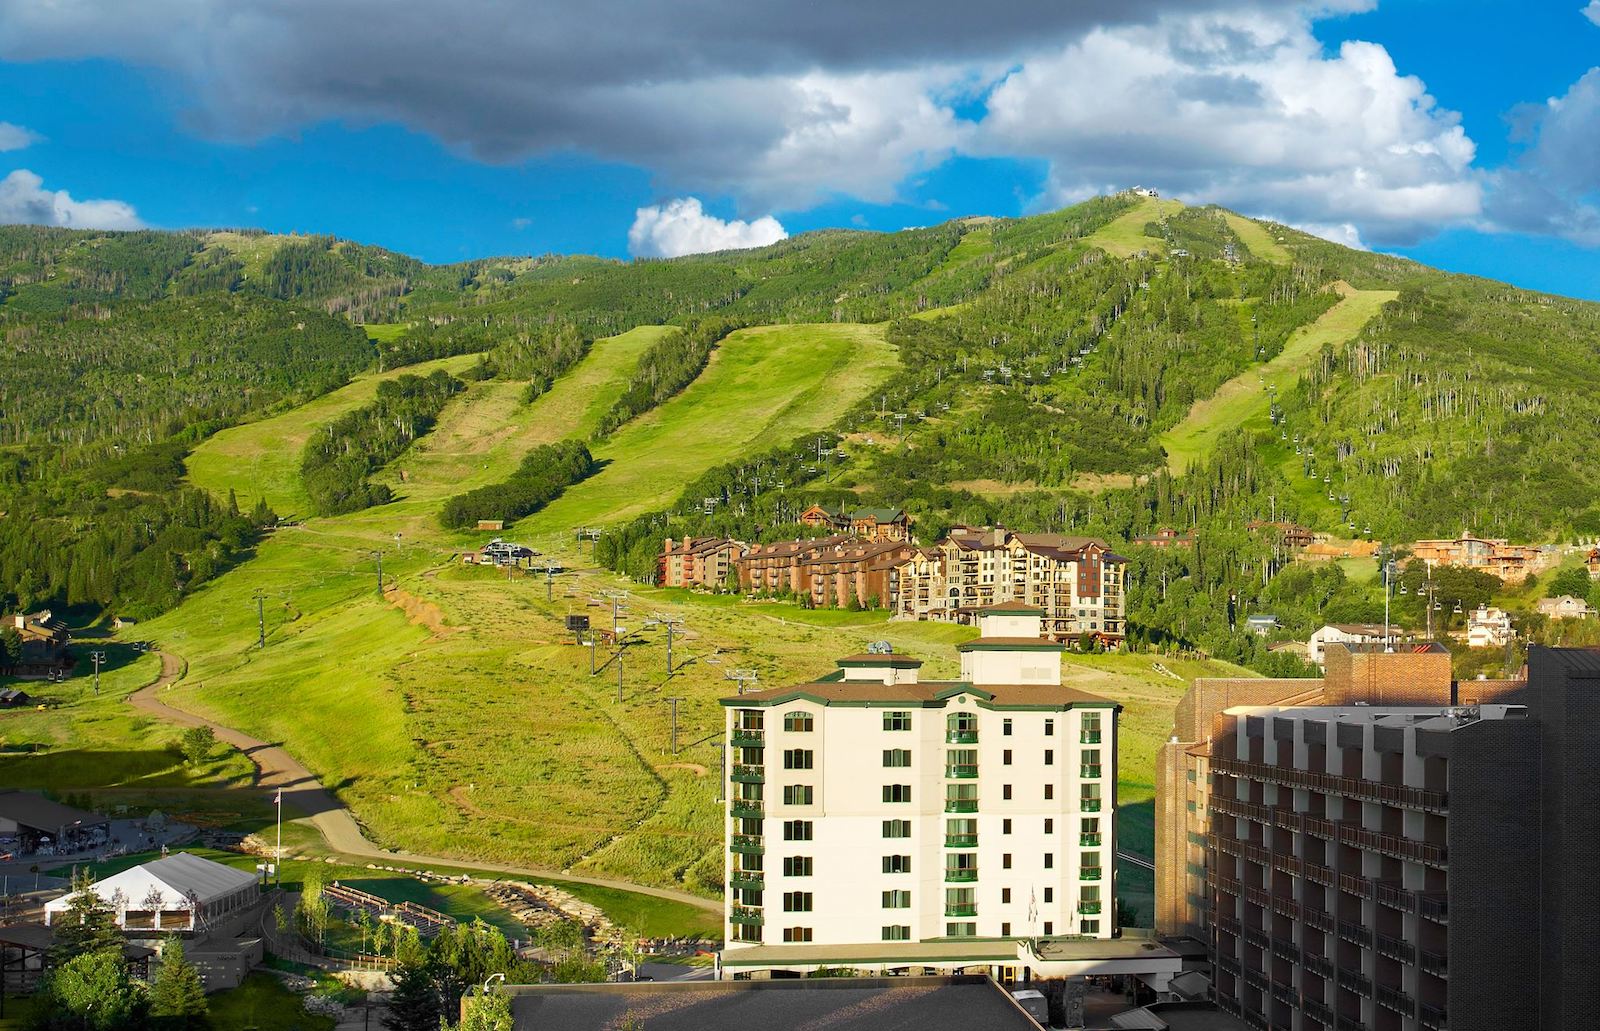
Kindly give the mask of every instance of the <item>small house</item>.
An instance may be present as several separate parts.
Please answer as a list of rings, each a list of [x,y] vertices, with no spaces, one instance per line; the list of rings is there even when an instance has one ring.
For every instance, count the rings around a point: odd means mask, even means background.
[[[504,519],[481,519],[477,521],[476,529],[480,531],[493,531],[498,532],[504,529]]]
[[[1515,636],[1510,615],[1501,609],[1481,604],[1470,616],[1468,622],[1467,642],[1469,647],[1476,648],[1503,647]]]
[[[1557,597],[1540,599],[1536,605],[1537,612],[1552,619],[1569,619],[1590,617],[1595,614],[1595,610],[1590,607],[1585,600],[1568,595],[1564,595]]]
[[[1267,636],[1281,625],[1279,618],[1272,614],[1252,614],[1247,617],[1246,622],[1247,629],[1259,636]]]

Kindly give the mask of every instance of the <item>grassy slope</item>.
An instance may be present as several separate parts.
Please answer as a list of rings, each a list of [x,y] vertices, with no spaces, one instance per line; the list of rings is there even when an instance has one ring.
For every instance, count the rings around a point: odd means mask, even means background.
[[[1278,241],[1270,230],[1260,223],[1231,212],[1224,212],[1224,218],[1230,228],[1249,251],[1253,257],[1279,264],[1289,264],[1292,260],[1292,256],[1286,247]]]
[[[1285,394],[1316,358],[1325,344],[1340,344],[1352,338],[1388,302],[1398,295],[1391,291],[1357,291],[1339,283],[1344,298],[1314,322],[1295,331],[1280,354],[1259,368],[1252,368],[1223,384],[1212,396],[1194,404],[1185,419],[1161,436],[1159,442],[1168,455],[1168,468],[1179,473],[1208,454],[1220,432],[1249,424],[1265,426],[1271,399],[1270,386]]]
[[[617,710],[612,675],[589,679],[586,652],[562,644],[561,617],[616,579],[592,573],[572,578],[547,601],[542,583],[450,563],[452,551],[481,535],[446,535],[432,521],[440,498],[486,475],[484,453],[500,475],[517,459],[514,445],[585,428],[619,388],[625,369],[603,342],[581,366],[519,415],[514,432],[486,453],[441,443],[471,441],[486,422],[479,406],[503,413],[506,399],[491,383],[448,405],[431,440],[394,463],[408,472],[403,498],[390,506],[285,529],[263,544],[257,557],[141,630],[190,660],[190,676],[175,689],[176,700],[286,745],[340,790],[379,840],[447,854],[587,870],[668,884],[699,863],[704,885],[721,879],[714,776],[700,772],[715,759],[707,744],[726,684],[716,666],[689,660],[713,650],[779,679],[814,672],[818,657],[887,633],[879,627],[829,627],[710,607],[663,593],[646,604],[689,616],[691,633],[676,649],[682,668],[669,692],[689,698],[682,711],[686,756],[663,756],[666,710],[660,703],[664,643],[652,635],[630,650],[626,673],[628,701]],[[745,449],[825,425],[890,371],[893,357],[876,329],[829,326],[767,329],[737,334],[686,395],[622,429],[600,452],[612,463],[582,493],[583,519],[609,519],[672,499],[684,475]],[[950,628],[914,626],[886,634],[910,649],[949,640]],[[369,548],[386,546],[385,573],[402,588],[381,601],[374,590]],[[253,590],[267,591],[269,647],[254,651]],[[220,492],[232,484],[223,463],[203,464],[206,486]]]
[[[345,387],[275,416],[223,430],[199,445],[186,462],[191,481],[223,495],[230,487],[236,491],[241,507],[248,509],[261,496],[281,517],[305,513],[310,506],[299,480],[300,455],[312,431],[374,399],[378,382],[405,374],[426,375],[439,367],[455,373],[475,365],[477,356],[463,355],[358,377]]]
[[[748,451],[787,441],[801,432],[829,425],[873,385],[888,377],[896,363],[880,327],[846,324],[759,327],[733,333],[716,349],[706,372],[681,394],[631,423],[594,451],[608,466],[585,484],[518,526],[517,532],[546,544],[569,537],[572,527],[622,521],[675,498],[683,483],[711,467]]]
[[[1127,258],[1141,251],[1165,254],[1166,246],[1162,239],[1145,236],[1145,226],[1184,209],[1180,201],[1168,199],[1146,198],[1133,208],[1090,235],[1088,241],[1116,257]]]

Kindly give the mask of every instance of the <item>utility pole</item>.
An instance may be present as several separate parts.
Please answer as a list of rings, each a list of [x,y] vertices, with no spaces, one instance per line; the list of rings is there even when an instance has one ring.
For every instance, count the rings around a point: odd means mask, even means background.
[[[551,564],[547,564],[546,570],[547,576],[547,603],[553,602],[553,590],[554,566],[552,562]]]
[[[377,591],[380,599],[383,595],[382,549],[369,552],[376,559],[377,579]]]
[[[617,704],[622,705],[624,698],[624,658],[626,645],[619,641],[616,657],[617,673]]]
[[[669,697],[661,700],[671,707],[671,754],[675,756],[679,753],[678,742],[678,721],[679,703],[687,699],[680,697]]]
[[[264,622],[264,600],[266,595],[264,590],[258,588],[255,592],[253,596],[257,604],[258,612],[258,647],[264,650],[265,645]]]
[[[96,696],[100,695],[100,687],[99,683],[100,669],[106,658],[105,652],[101,651],[94,651],[89,655],[94,666],[94,675],[93,688]]]

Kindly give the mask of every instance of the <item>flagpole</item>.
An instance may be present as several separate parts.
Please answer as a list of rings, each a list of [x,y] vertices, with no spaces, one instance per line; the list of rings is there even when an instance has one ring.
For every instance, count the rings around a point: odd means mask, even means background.
[[[277,838],[275,854],[275,870],[277,885],[281,888],[281,857],[282,853],[281,836],[282,792],[280,787],[275,797],[275,806],[277,814]]]

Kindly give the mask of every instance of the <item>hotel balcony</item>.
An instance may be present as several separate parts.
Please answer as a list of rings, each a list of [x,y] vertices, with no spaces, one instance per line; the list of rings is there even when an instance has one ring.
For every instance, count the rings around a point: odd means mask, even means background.
[[[764,874],[759,872],[737,871],[731,873],[729,879],[729,888],[736,889],[755,890],[759,891],[764,889]]]
[[[759,765],[737,764],[732,767],[731,779],[737,783],[763,784],[765,782],[764,767]]]
[[[731,742],[734,747],[764,747],[764,730],[756,729],[735,729],[731,736]]]
[[[947,764],[945,768],[945,777],[951,779],[975,779],[978,775],[978,766],[974,764]]]
[[[946,848],[975,848],[978,844],[978,836],[975,832],[971,834],[946,834],[944,842]]]
[[[947,798],[944,811],[948,813],[978,813],[979,803],[977,798]]]
[[[1080,869],[1080,880],[1089,881],[1097,881],[1102,879],[1103,873],[1103,868],[1093,867],[1085,867]]]
[[[977,913],[977,907],[975,903],[947,903],[944,911],[946,917],[975,917]]]
[[[731,851],[737,853],[758,855],[764,853],[764,839],[762,835],[748,834],[734,834],[731,839],[730,846]]]
[[[732,799],[731,815],[737,818],[761,818],[764,814],[764,804],[762,800],[756,799]]]
[[[951,868],[946,867],[944,880],[949,883],[960,883],[975,882],[978,878],[978,871],[976,867]]]
[[[761,907],[739,906],[733,906],[730,915],[730,923],[759,926],[764,923]]]
[[[975,728],[968,730],[947,730],[946,741],[950,744],[975,744],[978,740],[978,732]]]
[[[1099,847],[1103,842],[1103,835],[1100,833],[1082,833],[1080,836],[1080,845],[1086,847]]]

